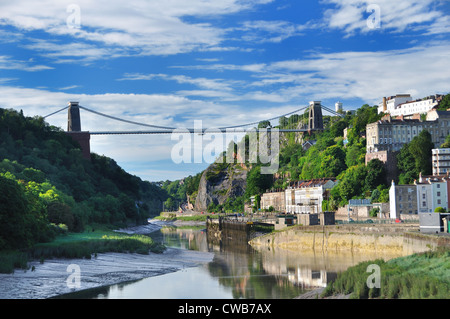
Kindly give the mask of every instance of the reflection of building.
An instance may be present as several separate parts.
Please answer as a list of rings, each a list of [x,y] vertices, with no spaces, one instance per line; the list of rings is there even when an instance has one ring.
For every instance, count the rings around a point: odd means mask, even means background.
[[[336,273],[329,273],[324,270],[314,270],[307,268],[302,268],[298,267],[296,275],[296,284],[306,288],[307,287],[326,287],[328,283],[336,278]]]

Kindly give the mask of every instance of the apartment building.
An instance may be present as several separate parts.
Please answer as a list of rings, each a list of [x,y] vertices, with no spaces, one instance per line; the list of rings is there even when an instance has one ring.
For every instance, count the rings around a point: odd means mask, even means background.
[[[388,115],[384,116],[381,120],[376,122],[367,124],[366,129],[367,146],[366,149],[367,153],[383,151],[399,151],[404,144],[408,143],[423,130],[427,130],[431,134],[434,145],[439,147],[445,140],[446,136],[450,134],[450,111],[440,111],[432,110],[427,113],[426,121],[422,121],[419,119],[405,119],[401,117],[396,119]]]
[[[417,189],[416,185],[397,185],[392,181],[391,187],[389,191],[390,207],[390,218],[399,219],[401,214],[418,214],[417,201]]]
[[[418,180],[415,183],[417,192],[417,196],[418,212],[423,213],[434,212],[437,207],[441,207],[445,209],[449,209],[448,200],[449,183],[450,181],[447,175],[443,176],[422,176],[420,175]]]
[[[338,182],[334,179],[315,179],[313,180],[296,182],[293,186],[289,187],[285,190],[285,195],[286,213],[306,214],[315,213],[322,213],[322,201],[329,198],[329,192]]]
[[[450,172],[450,148],[435,148],[437,149],[432,149],[432,171],[433,175],[444,175]]]
[[[408,185],[396,185],[393,181],[389,190],[390,206],[390,218],[400,218],[400,214],[413,214],[434,212],[437,207],[441,207],[447,210],[450,209],[449,202],[450,180],[448,175],[442,175],[422,176],[420,175],[418,180],[415,181],[414,184]]]
[[[384,97],[382,102],[378,106],[378,113],[387,113],[393,116],[410,116],[414,114],[421,114],[426,113],[432,109],[439,104],[442,99],[443,95],[436,94],[422,99],[412,100],[412,97],[408,94],[397,94],[396,96]]]
[[[273,207],[275,211],[280,212],[284,212],[285,210],[285,192],[283,191],[270,191],[272,192],[267,192],[263,194],[262,193],[260,204],[261,209],[268,209],[271,207]]]

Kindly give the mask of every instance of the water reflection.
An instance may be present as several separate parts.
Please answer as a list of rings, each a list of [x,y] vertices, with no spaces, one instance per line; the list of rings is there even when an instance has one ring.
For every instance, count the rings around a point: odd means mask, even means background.
[[[191,250],[207,252],[214,252],[214,260],[206,265],[187,269],[174,273],[151,277],[131,283],[125,283],[83,293],[83,298],[131,298],[198,299],[206,298],[221,299],[232,298],[255,299],[291,299],[303,293],[307,290],[325,286],[336,277],[338,273],[362,261],[371,260],[379,258],[388,259],[399,256],[380,256],[376,254],[338,253],[326,253],[310,251],[296,251],[281,249],[264,249],[256,250],[249,245],[232,234],[223,240],[208,237],[206,230],[202,227],[192,227],[186,228],[166,227],[150,235],[156,240],[163,241],[167,246]]]

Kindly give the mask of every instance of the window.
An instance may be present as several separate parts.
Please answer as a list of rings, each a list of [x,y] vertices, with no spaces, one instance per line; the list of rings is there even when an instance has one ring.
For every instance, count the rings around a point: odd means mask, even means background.
[[[426,194],[424,192],[422,195],[422,199],[426,199]]]
[[[424,200],[422,203],[423,208],[424,207],[426,207],[426,202]]]
[[[440,192],[437,192],[437,196],[440,196]]]
[[[438,204],[441,204],[441,200],[439,198],[437,201]]]
[[[440,188],[440,184],[437,184],[437,188]]]

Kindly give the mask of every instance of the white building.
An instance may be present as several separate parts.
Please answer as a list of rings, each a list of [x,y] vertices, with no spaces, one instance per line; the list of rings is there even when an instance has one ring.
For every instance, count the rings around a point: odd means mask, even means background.
[[[335,111],[338,112],[342,111],[343,109],[343,103],[338,101],[338,102],[335,103]]]
[[[422,177],[420,174],[419,180],[415,182],[417,189],[417,204],[419,213],[423,213],[434,212],[437,207],[448,208],[448,178],[441,176],[434,176]]]
[[[450,148],[435,148],[437,149],[432,149],[432,163],[433,175],[444,175],[450,172]]]
[[[398,105],[411,101],[412,101],[411,95],[409,94],[398,94],[394,96],[384,97],[383,97],[382,101],[378,106],[378,113],[388,113],[392,114],[391,112],[395,111]]]
[[[413,100],[409,94],[399,94],[401,95],[392,96],[387,98],[383,98],[383,100],[378,106],[378,113],[388,113],[392,116],[410,116],[414,114],[422,114],[426,113],[438,105],[442,98],[442,95],[438,95],[438,94],[427,97],[423,99]]]
[[[329,190],[337,184],[337,181],[333,179],[314,179],[316,180],[302,181],[297,183],[292,187],[286,188],[285,193],[286,213],[304,214],[315,213],[322,213],[322,202],[329,197]]]

